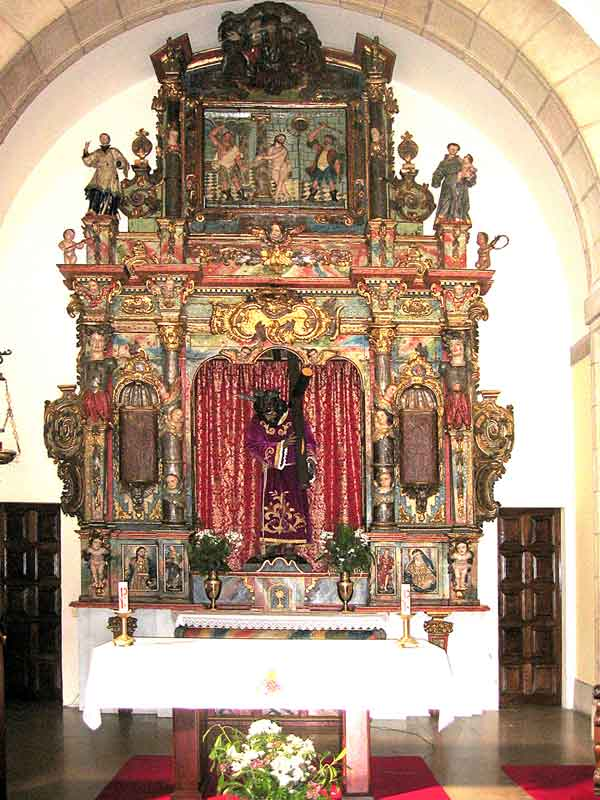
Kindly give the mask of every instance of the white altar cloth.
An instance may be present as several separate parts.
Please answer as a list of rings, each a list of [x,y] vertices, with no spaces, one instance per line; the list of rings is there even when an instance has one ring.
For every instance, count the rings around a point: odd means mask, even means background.
[[[232,611],[183,614],[177,615],[175,627],[206,628],[216,629],[223,628],[237,629],[280,630],[366,630],[382,629],[387,631],[390,625],[388,613],[376,613],[364,614],[358,613],[346,614],[311,611],[307,613],[296,612],[292,614],[274,613],[273,614]]]
[[[261,709],[270,707],[297,710],[316,708],[369,711],[375,717],[389,719],[428,715],[429,709],[439,709],[439,730],[453,722],[455,695],[452,673],[446,653],[440,648],[420,639],[418,648],[403,649],[393,640],[373,640],[369,641],[229,639],[219,640],[138,638],[132,647],[116,647],[111,642],[94,648],[85,695],[83,719],[92,730],[100,726],[102,709],[129,708],[140,710],[162,708],[202,709],[211,708]]]

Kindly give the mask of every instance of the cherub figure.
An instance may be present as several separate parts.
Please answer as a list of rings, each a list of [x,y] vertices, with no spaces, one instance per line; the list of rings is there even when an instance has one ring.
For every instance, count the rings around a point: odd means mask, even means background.
[[[464,596],[470,581],[470,574],[473,561],[473,554],[466,541],[458,541],[449,552],[450,567],[453,580],[453,584],[456,594],[460,597]]]
[[[475,269],[486,270],[491,269],[491,251],[494,250],[504,249],[509,243],[509,238],[503,234],[495,236],[490,243],[489,236],[486,232],[480,231],[477,235],[476,240],[478,247],[478,258],[475,264]],[[502,244],[497,244],[502,241]]]
[[[86,243],[86,238],[77,243],[75,240],[76,233],[74,229],[65,229],[63,233],[63,239],[59,242],[58,247],[63,251],[64,257],[64,261],[63,263],[72,265],[77,263],[77,256],[76,251],[83,248]]]
[[[103,538],[99,536],[93,536],[84,554],[84,558],[88,563],[91,575],[91,583],[97,595],[103,594],[106,583],[106,577],[105,577],[107,562],[110,551],[105,545]]]
[[[391,421],[387,411],[382,408],[379,408],[375,410],[373,417],[373,429],[372,438],[374,442],[393,435],[393,430]]]
[[[266,245],[260,252],[262,266],[269,272],[280,275],[293,265],[293,250],[289,247],[292,237],[303,230],[303,226],[285,230],[279,222],[274,221],[267,228],[251,228],[251,233],[259,237]]]

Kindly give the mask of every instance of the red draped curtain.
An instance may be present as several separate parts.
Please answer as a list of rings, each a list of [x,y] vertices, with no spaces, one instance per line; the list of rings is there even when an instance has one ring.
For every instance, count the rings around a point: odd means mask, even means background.
[[[233,568],[238,567],[257,551],[261,514],[261,467],[246,451],[244,445],[245,429],[253,414],[252,403],[242,396],[251,396],[254,389],[278,388],[283,398],[288,399],[287,365],[285,361],[263,361],[240,365],[219,359],[207,361],[198,371],[195,387],[195,440],[196,508],[198,521],[220,533],[236,530],[243,534],[243,543],[231,562]],[[331,360],[324,365],[316,368],[305,397],[305,414],[313,429],[317,442],[318,474],[310,493],[310,503],[314,544],[304,550],[311,562],[321,553],[318,542],[321,530],[332,530],[340,519],[359,527],[363,521],[362,480],[362,416],[363,396],[360,377],[355,366],[345,360]]]

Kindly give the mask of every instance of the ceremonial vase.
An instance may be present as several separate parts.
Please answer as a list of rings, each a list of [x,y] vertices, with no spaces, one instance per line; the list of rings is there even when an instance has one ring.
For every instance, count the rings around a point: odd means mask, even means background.
[[[216,609],[216,602],[221,592],[222,582],[218,576],[216,570],[210,570],[207,577],[204,581],[205,592],[210,603],[210,609],[212,610]]]
[[[348,604],[353,595],[354,589],[354,585],[349,572],[344,570],[340,575],[340,579],[337,583],[337,589],[339,597],[343,604],[342,611],[345,612],[351,611]]]

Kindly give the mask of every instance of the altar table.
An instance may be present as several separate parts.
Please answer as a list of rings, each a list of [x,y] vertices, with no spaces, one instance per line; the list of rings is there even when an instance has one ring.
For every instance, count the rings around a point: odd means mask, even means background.
[[[368,795],[370,785],[369,759],[370,755],[369,714],[388,719],[428,715],[429,709],[439,709],[439,730],[452,723],[455,698],[452,675],[446,653],[440,648],[420,639],[418,648],[401,649],[395,640],[356,641],[349,640],[183,639],[138,638],[132,647],[116,647],[110,642],[93,649],[82,718],[92,730],[100,726],[102,709],[131,708],[142,711],[159,708],[172,708],[176,787],[173,799],[191,800],[202,797],[198,791],[200,710],[211,708],[257,708],[274,707],[295,710],[310,708],[335,708],[344,711],[344,745],[347,749],[344,770],[345,794]]]

